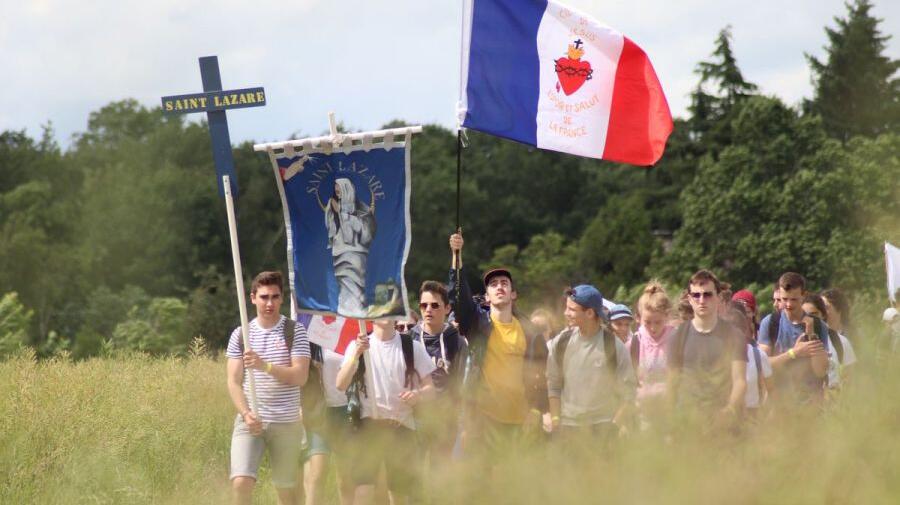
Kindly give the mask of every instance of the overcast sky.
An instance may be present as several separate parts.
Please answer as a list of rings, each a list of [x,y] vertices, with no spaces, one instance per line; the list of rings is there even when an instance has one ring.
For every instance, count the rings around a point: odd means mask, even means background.
[[[232,140],[281,141],[293,135],[318,134],[327,128],[327,112],[332,109],[349,128],[374,129],[397,117],[411,124],[437,123],[452,127],[459,83],[460,0],[273,0],[204,2],[197,0],[93,0],[89,2],[54,0],[0,0],[0,130],[25,129],[32,136],[40,135],[40,126],[51,120],[61,144],[68,145],[72,134],[85,130],[89,113],[112,101],[133,97],[146,106],[158,106],[160,96],[202,91],[197,57],[218,54],[224,88],[265,86],[268,106],[228,112]],[[803,52],[821,56],[826,42],[824,26],[834,26],[833,17],[846,15],[842,0],[757,0],[752,2],[727,0],[571,0],[567,2],[622,32],[648,52],[666,92],[673,115],[685,115],[688,94],[698,79],[692,72],[697,62],[708,57],[719,29],[732,24],[734,53],[746,78],[791,104],[811,95],[810,74]],[[894,35],[888,46],[888,55],[900,59],[900,1],[875,0],[874,14],[882,20],[881,33]]]

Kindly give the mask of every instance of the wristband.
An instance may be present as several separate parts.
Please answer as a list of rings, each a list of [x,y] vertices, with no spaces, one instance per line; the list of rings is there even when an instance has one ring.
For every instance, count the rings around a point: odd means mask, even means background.
[[[266,373],[271,374],[272,369],[273,367],[272,363],[267,363],[265,369]]]
[[[793,348],[788,351],[789,358],[793,360],[797,358],[796,353]]]

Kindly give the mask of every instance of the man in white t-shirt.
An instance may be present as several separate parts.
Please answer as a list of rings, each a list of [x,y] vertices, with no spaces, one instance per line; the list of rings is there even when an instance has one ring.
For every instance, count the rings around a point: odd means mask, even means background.
[[[248,335],[249,347],[245,349],[240,326],[233,331],[227,347],[227,384],[230,397],[238,413],[234,423],[231,448],[231,479],[235,503],[250,504],[260,462],[264,451],[268,448],[272,471],[272,483],[276,487],[279,504],[295,504],[297,499],[295,488],[299,465],[303,428],[299,418],[300,402],[300,388],[307,380],[310,357],[309,344],[304,326],[282,316],[279,309],[283,301],[281,272],[262,272],[255,277],[251,286],[251,301],[256,306],[257,317],[250,321]],[[251,412],[249,382],[250,373],[254,375],[258,412]]]
[[[371,336],[360,336],[346,348],[342,366],[337,376],[337,389],[344,391],[351,385],[363,355],[368,350],[364,373],[371,376],[360,381],[374,386],[374,390],[360,394],[362,423],[358,439],[354,441],[355,453],[352,473],[356,486],[354,503],[373,504],[375,485],[381,465],[385,465],[389,489],[398,502],[409,497],[418,498],[421,494],[420,464],[413,407],[421,401],[430,399],[435,395],[431,374],[436,367],[423,344],[397,332],[392,321],[376,321]]]

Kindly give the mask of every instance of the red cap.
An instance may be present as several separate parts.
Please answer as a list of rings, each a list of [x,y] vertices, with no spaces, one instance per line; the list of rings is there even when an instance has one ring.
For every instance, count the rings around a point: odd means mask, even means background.
[[[733,294],[732,301],[738,301],[743,303],[755,314],[757,311],[757,303],[755,297],[751,291],[745,289],[742,289]]]

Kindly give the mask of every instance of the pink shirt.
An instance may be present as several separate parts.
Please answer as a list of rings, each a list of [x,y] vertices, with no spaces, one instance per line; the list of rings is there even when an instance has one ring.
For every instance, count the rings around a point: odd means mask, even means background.
[[[675,327],[666,326],[659,340],[654,340],[649,334],[644,326],[640,326],[637,333],[640,345],[639,363],[636,372],[639,383],[636,400],[640,402],[642,398],[656,397],[665,393],[667,374],[667,365],[666,350],[668,339],[675,333]],[[633,336],[628,343],[629,352],[636,341]]]

